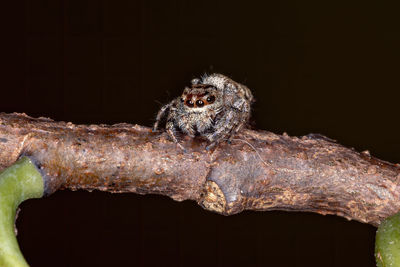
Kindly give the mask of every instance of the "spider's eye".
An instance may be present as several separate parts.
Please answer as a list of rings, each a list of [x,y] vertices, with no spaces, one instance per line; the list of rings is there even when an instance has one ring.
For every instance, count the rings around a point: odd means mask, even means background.
[[[200,107],[204,106],[204,102],[201,100],[197,100],[196,103],[197,106]]]
[[[194,104],[192,100],[187,100],[186,102],[187,106],[192,107],[194,106]]]
[[[207,98],[207,102],[211,104],[212,103],[215,101],[215,96],[210,96],[208,97]]]
[[[182,98],[179,100],[182,102],[184,102],[184,99]]]

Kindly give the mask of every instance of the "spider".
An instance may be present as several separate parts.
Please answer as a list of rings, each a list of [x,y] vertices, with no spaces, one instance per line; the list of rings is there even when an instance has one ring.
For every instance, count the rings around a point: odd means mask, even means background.
[[[181,149],[185,150],[183,146],[179,143],[175,132],[178,130],[191,137],[200,136],[206,139],[211,143],[205,148],[209,150],[223,140],[230,142],[236,133],[248,122],[250,115],[250,109],[251,105],[254,100],[251,91],[246,87],[221,74],[212,74],[191,80],[191,86],[185,88],[182,95],[162,107],[157,115],[153,130],[156,131],[162,118],[167,114],[166,124],[165,128],[169,136]]]

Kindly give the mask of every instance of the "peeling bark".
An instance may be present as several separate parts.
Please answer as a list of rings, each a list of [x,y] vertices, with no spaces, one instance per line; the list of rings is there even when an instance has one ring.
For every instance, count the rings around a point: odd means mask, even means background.
[[[127,124],[105,125],[75,125],[71,123],[58,122],[45,118],[32,118],[24,114],[8,114],[0,113],[0,169],[11,165],[22,155],[30,156],[44,173],[46,194],[50,194],[60,189],[70,189],[99,190],[111,192],[132,192],[142,194],[152,193],[166,195],[178,201],[187,200],[194,200],[206,209],[226,215],[238,213],[244,210],[275,210],[316,212],[322,214],[332,214],[377,226],[385,218],[400,210],[400,166],[371,157],[368,152],[358,152],[340,145],[333,140],[320,135],[309,135],[298,138],[285,135],[277,135],[270,132],[245,130],[234,139],[232,144],[222,143],[213,151],[204,150],[207,143],[202,140],[181,136],[182,143],[188,151],[184,152],[168,139],[166,133],[154,133],[147,127]]]

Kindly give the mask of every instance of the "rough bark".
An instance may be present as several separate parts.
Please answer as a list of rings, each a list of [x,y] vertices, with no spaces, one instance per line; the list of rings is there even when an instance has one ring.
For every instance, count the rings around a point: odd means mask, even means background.
[[[166,195],[176,200],[194,200],[204,208],[226,215],[234,214],[246,210],[276,210],[316,212],[322,214],[333,214],[377,226],[385,218],[400,210],[400,166],[371,157],[368,152],[358,152],[353,149],[342,146],[330,139],[319,135],[309,135],[298,138],[261,131],[245,130],[235,138],[231,144],[222,143],[213,151],[205,151],[206,141],[181,136],[182,145],[188,150],[184,152],[168,139],[165,133],[153,133],[149,128],[131,124],[103,125],[75,125],[71,123],[55,122],[46,118],[32,118],[24,114],[8,114],[0,113],[0,168],[5,168],[14,162],[22,155],[30,156],[38,165],[45,177],[46,193],[50,194],[60,189],[72,189],[99,190],[111,192],[132,192],[142,194],[152,193]]]

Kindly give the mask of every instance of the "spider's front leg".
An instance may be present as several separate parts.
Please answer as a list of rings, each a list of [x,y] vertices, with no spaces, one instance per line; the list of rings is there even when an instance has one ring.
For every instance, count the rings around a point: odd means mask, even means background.
[[[243,105],[237,110],[240,111],[239,117],[235,122],[234,124],[228,140],[228,142],[231,142],[233,138],[246,124],[249,119],[250,115],[250,104],[247,102],[243,102]]]
[[[179,148],[180,148],[184,151],[186,151],[186,150],[179,142],[176,136],[175,131],[175,127],[173,119],[173,117],[170,112],[166,125],[166,130],[168,135],[172,140],[173,142],[177,144]]]
[[[240,118],[239,114],[236,110],[230,109],[225,114],[217,123],[215,126],[215,130],[214,132],[207,135],[206,134],[206,138],[210,141],[210,143],[206,148],[207,150],[211,150],[213,148],[221,141],[225,139],[227,139],[230,134],[235,123],[234,122]]]
[[[161,120],[165,114],[167,110],[171,108],[171,107],[174,103],[174,101],[171,101],[171,102],[163,106],[159,111],[156,117],[156,122],[154,124],[153,128],[153,132],[156,132],[158,128],[158,126]]]
[[[226,140],[230,143],[235,134],[246,124],[248,117],[249,111],[249,107],[247,102],[242,99],[239,99],[227,110],[223,117],[221,117],[215,126],[215,131],[207,136],[205,137],[212,143],[205,148],[209,150],[216,146],[221,140]]]

